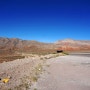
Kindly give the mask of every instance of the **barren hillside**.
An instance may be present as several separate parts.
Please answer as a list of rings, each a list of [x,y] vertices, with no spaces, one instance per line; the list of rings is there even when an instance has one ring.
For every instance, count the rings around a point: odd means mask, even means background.
[[[60,48],[58,49],[69,50],[90,50],[90,39],[89,41],[81,40],[72,40],[72,39],[58,40],[57,42],[53,43],[44,43],[36,41],[28,40],[23,40],[16,38],[2,38],[1,36],[0,41],[0,50],[5,50],[14,51],[12,50],[17,51],[27,51],[31,52],[35,50],[36,51],[43,50],[56,49]]]
[[[60,49],[68,51],[90,51],[90,40],[86,41],[88,40],[74,40],[70,39],[66,39],[64,40],[60,40],[56,42],[56,44],[59,48]]]

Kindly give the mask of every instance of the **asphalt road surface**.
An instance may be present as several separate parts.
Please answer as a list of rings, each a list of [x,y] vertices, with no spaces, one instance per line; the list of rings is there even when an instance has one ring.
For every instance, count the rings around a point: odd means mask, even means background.
[[[81,55],[75,54],[71,54],[71,55],[56,57],[58,58],[49,59],[47,62],[48,67],[45,67],[45,72],[43,72],[37,82],[32,86],[30,90],[90,90],[90,56],[89,58],[90,54],[88,55],[82,54],[84,55],[80,54]]]

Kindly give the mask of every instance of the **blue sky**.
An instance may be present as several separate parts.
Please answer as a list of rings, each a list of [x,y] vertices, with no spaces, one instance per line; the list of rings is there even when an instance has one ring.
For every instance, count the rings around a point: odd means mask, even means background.
[[[70,38],[80,40],[90,40],[90,0],[0,0],[0,37],[18,38],[22,39],[31,40],[35,40],[43,42],[54,42],[61,39]]]

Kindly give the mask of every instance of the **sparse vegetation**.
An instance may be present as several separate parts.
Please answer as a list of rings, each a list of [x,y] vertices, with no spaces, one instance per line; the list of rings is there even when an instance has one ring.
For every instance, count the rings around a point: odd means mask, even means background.
[[[7,90],[11,90],[13,89],[9,89]]]
[[[13,61],[13,60],[25,58],[25,56],[17,56],[9,55],[7,56],[0,56],[0,63],[4,62]]]
[[[39,77],[33,76],[32,79],[33,82],[37,82],[38,78]]]
[[[65,52],[62,53],[65,55],[69,55],[69,53]]]
[[[13,88],[15,89],[12,90],[21,90],[26,89],[24,90],[29,90],[31,85],[30,77],[28,76],[23,76],[25,77],[21,78],[21,84]]]
[[[42,64],[40,63],[35,67],[34,68],[30,76],[25,76],[22,78],[21,79],[21,84],[20,85],[15,87],[14,90],[21,90],[25,88],[25,90],[29,90],[31,85],[32,85],[32,82],[37,82],[38,79],[40,74],[41,74],[41,73],[43,69]],[[37,90],[36,87],[35,90]]]
[[[34,90],[37,90],[37,88],[34,88]]]

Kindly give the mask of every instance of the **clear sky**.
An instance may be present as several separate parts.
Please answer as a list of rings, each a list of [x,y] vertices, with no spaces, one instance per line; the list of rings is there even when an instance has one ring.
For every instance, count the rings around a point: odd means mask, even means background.
[[[35,40],[45,42],[54,42],[58,40],[68,38],[84,40],[90,40],[90,0],[0,0],[0,37],[18,38],[22,39],[31,40]]]

